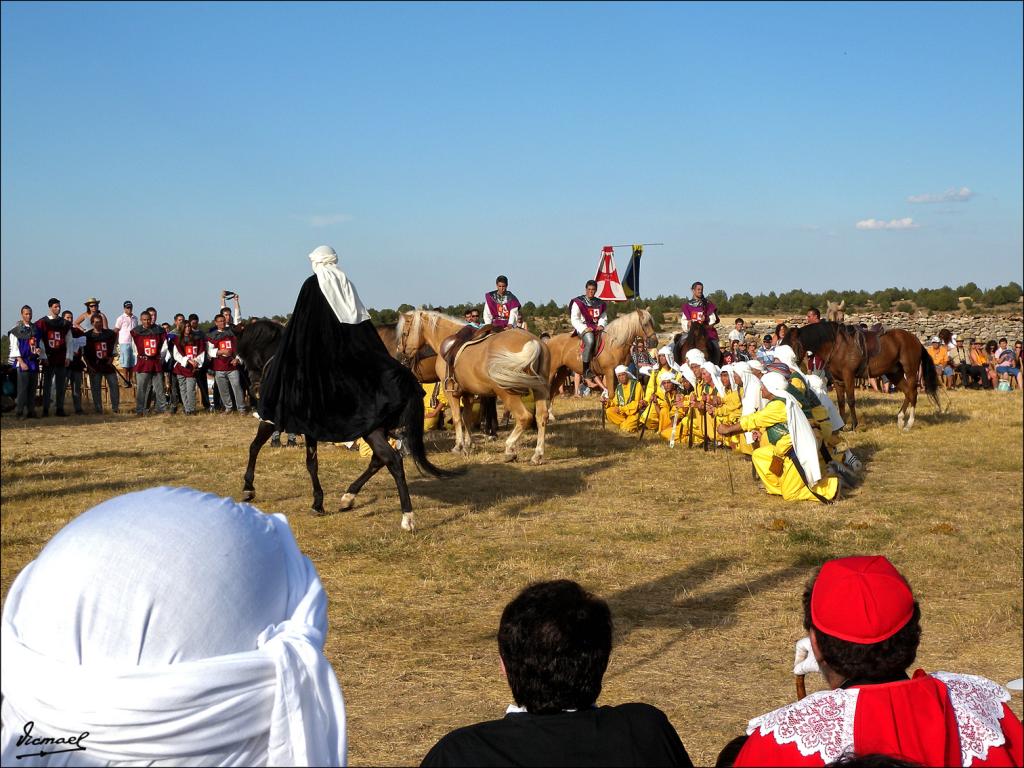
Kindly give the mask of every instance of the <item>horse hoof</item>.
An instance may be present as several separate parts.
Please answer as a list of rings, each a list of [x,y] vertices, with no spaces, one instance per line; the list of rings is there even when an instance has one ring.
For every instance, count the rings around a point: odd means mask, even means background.
[[[322,508],[312,507],[310,510],[311,515],[318,517],[326,516],[326,511]]]
[[[244,490],[240,500],[243,502],[249,502],[254,500],[256,496],[254,488],[253,490]]]
[[[402,530],[411,532],[415,530],[415,523],[414,514],[410,512],[411,513],[403,513],[401,524],[401,528]]]
[[[517,459],[517,455],[514,453],[506,453],[504,456],[504,462],[515,462]]]
[[[346,493],[341,497],[341,502],[339,507],[339,511],[344,511],[352,509],[356,498],[355,494]]]
[[[534,455],[531,459],[530,463],[535,466],[543,464],[544,460],[543,456]]]

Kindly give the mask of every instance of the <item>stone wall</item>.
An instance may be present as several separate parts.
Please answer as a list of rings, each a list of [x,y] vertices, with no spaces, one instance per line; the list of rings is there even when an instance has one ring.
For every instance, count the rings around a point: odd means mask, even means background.
[[[1024,339],[1024,317],[1019,313],[998,315],[984,314],[973,316],[968,313],[954,312],[934,312],[928,316],[923,313],[877,312],[847,313],[845,323],[865,323],[870,326],[880,322],[887,328],[899,328],[910,331],[919,337],[931,337],[936,335],[940,329],[947,328],[960,338],[974,337],[986,341],[1006,337],[1011,345],[1015,340]],[[753,328],[748,322],[748,333],[755,333],[758,338],[774,331],[775,322],[785,322],[792,327],[803,325],[806,321],[805,316],[796,316],[775,321],[762,320],[756,321]],[[720,335],[727,333],[730,328],[721,323],[720,327]]]

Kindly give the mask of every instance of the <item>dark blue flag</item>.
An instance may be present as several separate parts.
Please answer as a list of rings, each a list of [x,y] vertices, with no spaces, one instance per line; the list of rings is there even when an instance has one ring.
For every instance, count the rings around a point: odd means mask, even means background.
[[[639,279],[640,281],[640,262],[643,251],[643,245],[633,245],[631,258],[622,279],[622,284],[625,295],[629,298],[638,298],[640,294]]]

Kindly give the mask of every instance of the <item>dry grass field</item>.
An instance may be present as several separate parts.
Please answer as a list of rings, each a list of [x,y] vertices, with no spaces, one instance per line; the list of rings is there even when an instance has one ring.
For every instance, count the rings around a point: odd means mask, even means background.
[[[867,466],[863,485],[832,507],[767,498],[739,458],[669,447],[651,434],[642,441],[601,429],[596,401],[559,399],[544,466],[501,463],[499,443],[481,444],[468,462],[449,453],[451,433],[427,437],[434,459],[443,466],[467,465],[466,475],[446,482],[422,477],[408,467],[419,530],[403,534],[394,485],[385,473],[367,485],[354,511],[315,518],[307,513],[311,493],[300,450],[266,449],[257,472],[257,507],[288,515],[302,549],[316,563],[329,595],[331,629],[326,647],[346,694],[352,764],[417,764],[434,741],[454,726],[501,716],[510,698],[498,667],[495,634],[501,609],[517,590],[534,579],[574,578],[610,601],[616,622],[616,642],[601,702],[643,700],[665,709],[697,764],[712,764],[722,744],[742,731],[748,718],[793,700],[792,645],[801,635],[800,593],[813,568],[827,558],[858,553],[884,553],[906,574],[924,608],[920,667],[982,674],[1003,683],[1022,674],[1022,394],[957,391],[944,415],[922,402],[915,430],[903,435],[895,429],[896,397],[861,395],[862,427],[850,441]],[[4,595],[15,575],[62,525],[96,503],[121,493],[160,484],[187,485],[225,495],[237,495],[254,420],[235,416],[73,418],[20,423],[5,415],[2,424],[2,584]],[[321,473],[331,510],[365,462],[339,446],[321,448]]]

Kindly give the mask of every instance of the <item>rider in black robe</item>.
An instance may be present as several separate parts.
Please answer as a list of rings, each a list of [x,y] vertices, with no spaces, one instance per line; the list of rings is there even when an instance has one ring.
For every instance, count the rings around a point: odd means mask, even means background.
[[[273,422],[281,431],[306,435],[318,441],[342,442],[354,440],[378,428],[393,429],[399,426],[402,414],[411,398],[421,398],[422,391],[414,375],[390,355],[370,320],[346,324],[339,320],[321,289],[316,275],[311,275],[302,286],[292,315],[263,383],[258,411],[261,418]]]

